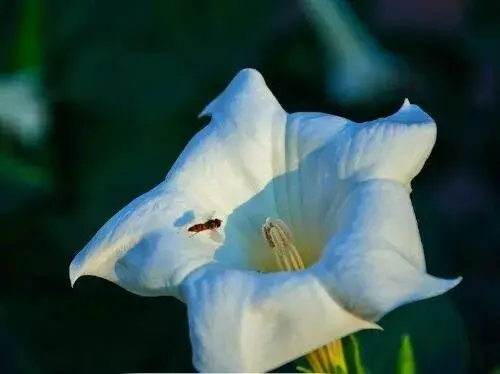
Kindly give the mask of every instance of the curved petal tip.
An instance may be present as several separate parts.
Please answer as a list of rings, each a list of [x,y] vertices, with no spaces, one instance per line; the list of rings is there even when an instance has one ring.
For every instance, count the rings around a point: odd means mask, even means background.
[[[442,289],[444,293],[459,285],[462,282],[463,278],[464,277],[459,276],[459,277],[452,279],[442,279],[443,285]]]
[[[71,270],[70,272],[70,284],[71,288],[74,288],[74,285],[77,280],[80,277],[78,276],[73,277],[71,273]]]
[[[383,327],[382,327],[379,325],[375,323],[372,323],[370,328],[369,329],[375,330],[384,331]]]
[[[125,236],[112,245],[96,246],[94,242],[92,241],[74,257],[69,267],[69,274],[70,282],[72,287],[79,278],[86,275],[99,277],[115,283],[117,283],[117,280],[114,269],[117,261],[121,258],[123,254],[135,244],[138,240]]]
[[[427,274],[423,279],[421,287],[419,291],[415,296],[415,301],[423,299],[430,298],[442,295],[455,287],[462,281],[462,277],[458,277],[454,279],[445,279],[432,276]]]
[[[77,280],[81,277],[85,275],[83,271],[84,270],[81,263],[82,262],[83,252],[79,252],[72,261],[69,267],[69,278],[71,287],[74,288],[74,286]]]

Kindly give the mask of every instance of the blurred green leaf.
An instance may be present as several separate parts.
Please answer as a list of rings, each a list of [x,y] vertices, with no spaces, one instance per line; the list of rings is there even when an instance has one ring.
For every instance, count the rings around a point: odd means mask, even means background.
[[[306,368],[302,366],[296,366],[296,370],[299,372],[304,373],[312,373],[314,372],[310,369]]]
[[[353,354],[352,352],[354,369],[354,374],[366,374],[365,370],[362,363],[360,344],[354,335],[350,335],[349,337],[351,342],[352,348]]]
[[[333,369],[333,374],[347,374],[347,373],[343,368],[339,366],[335,366]]]
[[[462,318],[451,301],[449,295],[443,295],[435,298],[406,305],[395,310],[383,318],[379,323],[384,328],[384,332],[376,331],[360,331],[356,336],[363,350],[363,363],[365,368],[369,368],[371,373],[376,374],[392,373],[399,356],[399,348],[401,344],[401,335],[406,334],[411,335],[415,363],[421,373],[446,373],[463,374],[468,373],[469,349],[468,341]]]
[[[30,163],[24,160],[16,158],[7,154],[0,154],[0,185],[2,188],[2,193],[0,196],[0,210],[3,214],[14,210],[22,206],[31,202],[35,199],[48,194],[53,189],[53,181],[49,172],[41,167]]]
[[[36,166],[17,158],[4,154],[0,154],[0,174],[2,180],[8,180],[22,185],[26,185],[35,188],[48,188],[51,184],[51,179],[49,174],[43,168]]]
[[[416,368],[410,336],[408,335],[403,335],[399,352],[397,367],[397,374],[416,374]]]
[[[19,32],[18,51],[14,58],[14,66],[16,70],[35,69],[39,67],[41,63],[41,54],[42,28],[41,22],[43,7],[43,0],[22,0],[21,23],[20,21]]]

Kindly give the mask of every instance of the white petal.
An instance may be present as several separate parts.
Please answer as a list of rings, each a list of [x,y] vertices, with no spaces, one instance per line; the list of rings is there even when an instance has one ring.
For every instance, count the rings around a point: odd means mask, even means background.
[[[278,143],[284,144],[286,114],[265,84],[263,77],[254,69],[245,69],[238,73],[223,93],[216,98],[202,113],[202,115],[211,115],[212,119],[209,125],[194,137],[180,156],[172,170],[167,177],[168,181],[198,201],[203,201],[227,213],[231,212],[238,206],[263,189],[275,175],[283,173],[283,161],[279,160],[280,152],[274,153]],[[271,194],[269,204],[274,205]]]
[[[177,287],[187,274],[196,268],[213,260],[213,255],[219,244],[204,236],[191,237],[185,228],[178,226],[183,219],[190,218],[190,212],[187,204],[182,195],[171,190],[163,183],[134,200],[109,220],[86,246],[73,260],[70,266],[70,278],[72,285],[80,276],[91,275],[103,278],[115,283],[131,292],[144,296],[170,295],[178,297]]]
[[[228,217],[224,230],[226,235],[224,246],[216,255],[217,259],[237,267],[249,267],[248,255],[252,255],[250,247],[266,217],[279,215],[275,195],[271,182],[274,177],[285,172],[285,162],[284,158],[286,114],[266,85],[261,74],[252,69],[245,69],[238,73],[225,90],[203,111],[202,115],[211,115],[212,119],[209,125],[190,142],[167,177],[167,181],[183,192],[193,200],[215,212],[216,217]],[[234,210],[246,202],[245,209]],[[252,204],[246,204],[252,199]]]
[[[374,179],[387,179],[399,182],[409,190],[412,178],[418,174],[429,155],[435,141],[436,129],[434,121],[418,107],[406,100],[399,111],[388,117],[365,123],[359,124],[340,117],[318,113],[297,113],[288,115],[286,133],[285,162],[288,173],[281,179],[272,180],[276,196],[279,216],[289,224],[295,235],[298,248],[307,248],[311,253],[303,253],[307,262],[319,256],[319,252],[326,244],[333,232],[330,227],[335,221],[340,205],[355,185],[364,181]]]
[[[434,121],[418,107],[406,100],[399,111],[388,117],[365,123],[359,124],[340,117],[323,114],[307,113],[298,113],[290,115],[287,122],[285,158],[288,172],[284,177],[284,181],[274,180],[274,189],[282,192],[276,194],[278,201],[278,207],[287,206],[288,210],[284,215],[282,208],[280,217],[290,224],[292,231],[296,234],[298,247],[323,248],[333,233],[330,226],[335,220],[340,205],[355,185],[364,181],[374,179],[387,179],[399,182],[409,190],[412,178],[418,174],[429,155],[435,141],[436,129]],[[317,257],[319,253],[310,253],[311,258]]]
[[[279,146],[283,147],[286,118],[286,114],[267,87],[261,75],[256,70],[246,69],[238,74],[223,93],[208,106],[204,113],[213,115],[211,122],[190,141],[169,173],[164,183],[132,202],[113,217],[75,258],[70,266],[70,276],[72,283],[81,275],[95,275],[117,283],[128,290],[143,295],[171,294],[176,296],[178,283],[196,267],[213,260],[221,240],[211,240],[212,234],[206,231],[191,238],[187,233],[188,227],[195,223],[201,223],[212,216],[223,220],[222,234],[227,233],[229,238],[225,243],[224,250],[217,251],[217,259],[224,263],[242,267],[248,266],[248,251],[244,250],[246,244],[252,244],[245,235],[249,232],[258,233],[260,226],[267,216],[277,216],[273,188],[262,190],[276,174],[284,171],[283,152],[276,152]],[[233,214],[228,222],[227,218],[236,208],[259,192],[258,204],[249,204],[242,214]]]
[[[362,318],[376,320],[395,308],[406,303],[439,295],[454,287],[460,282],[460,278],[449,280],[435,278],[425,273],[425,262],[417,227],[408,193],[397,181],[379,181],[369,181],[359,185],[351,192],[339,211],[339,220],[336,234],[329,243],[319,263],[314,266],[314,272],[322,280],[332,296],[337,298],[342,304]]]
[[[436,140],[436,126],[434,120],[417,106],[406,101],[398,112],[388,117],[360,124],[349,125],[349,130],[342,134],[337,140],[339,147],[334,151],[339,160],[339,178],[351,178],[361,181],[375,178],[396,180],[406,186],[420,171],[430,154]]]
[[[321,250],[326,244],[327,236],[322,224],[330,208],[344,197],[341,191],[342,186],[332,169],[335,163],[325,152],[345,130],[351,121],[341,117],[320,113],[295,113],[288,116],[287,123],[285,156],[287,173],[281,178],[274,178],[273,183],[279,213],[279,217],[288,223],[294,235],[297,247],[308,250],[302,252],[303,259],[307,264],[318,258]]]
[[[193,348],[193,363],[199,372],[266,372],[303,355],[331,341],[363,329],[379,328],[378,326],[360,319],[338,306],[325,290],[317,279],[308,272],[260,274],[252,272],[229,270],[213,265],[207,265],[191,274],[186,280],[182,289],[184,298],[187,302],[190,328],[190,335]]]

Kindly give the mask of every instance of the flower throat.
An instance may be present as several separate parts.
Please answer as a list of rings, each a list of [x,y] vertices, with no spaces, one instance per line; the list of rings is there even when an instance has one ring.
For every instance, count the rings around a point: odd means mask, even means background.
[[[265,223],[262,227],[262,235],[267,244],[274,253],[279,270],[284,271],[297,271],[304,270],[305,266],[299,252],[293,243],[293,237],[288,227],[282,220],[267,218]],[[337,340],[319,348],[306,355],[306,359],[311,367],[312,371],[299,367],[298,369],[304,372],[327,373],[347,373],[347,369],[341,340]]]

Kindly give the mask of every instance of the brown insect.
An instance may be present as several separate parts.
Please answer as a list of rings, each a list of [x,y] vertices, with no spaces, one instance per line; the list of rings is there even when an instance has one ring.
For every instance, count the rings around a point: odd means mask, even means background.
[[[210,219],[203,223],[196,224],[188,228],[187,232],[193,232],[192,236],[196,235],[196,234],[206,230],[215,230],[221,226],[222,222],[222,220],[216,218],[214,219]]]

